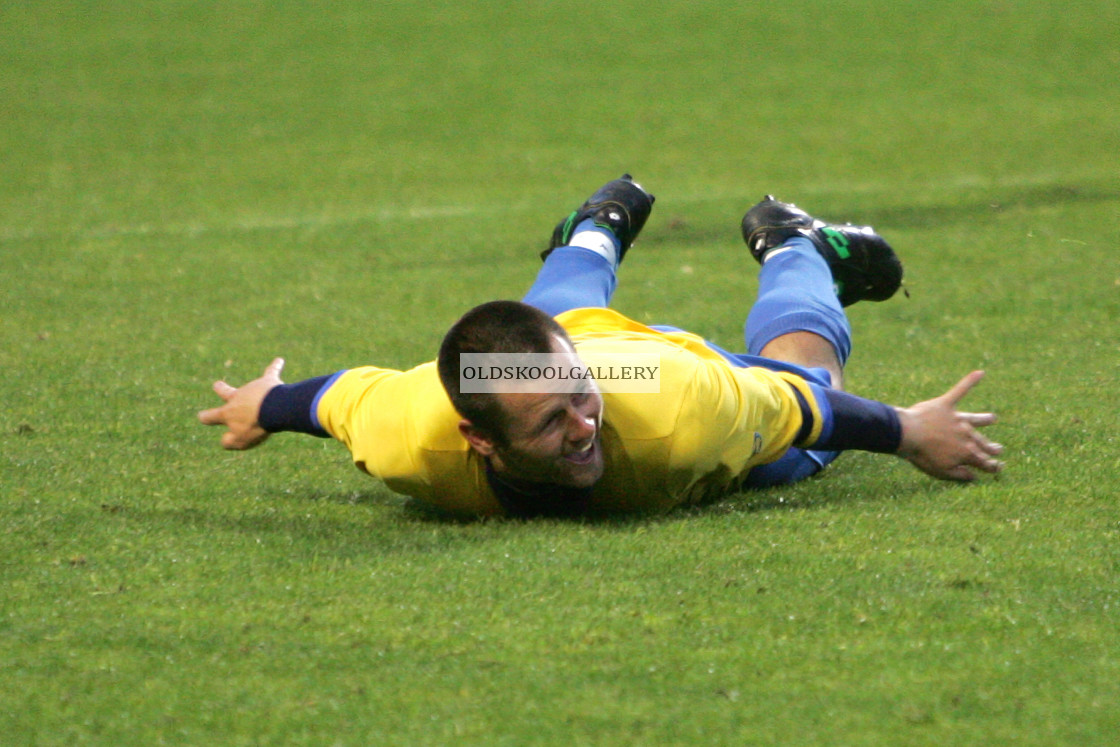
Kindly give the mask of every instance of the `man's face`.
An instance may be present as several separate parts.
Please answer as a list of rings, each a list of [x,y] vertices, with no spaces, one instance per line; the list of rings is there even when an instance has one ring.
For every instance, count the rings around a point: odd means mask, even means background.
[[[592,487],[602,475],[604,466],[600,434],[603,408],[602,396],[593,380],[588,379],[582,392],[545,394],[502,393],[497,395],[507,417],[506,444],[496,447],[491,460],[496,471],[513,478],[579,488]]]
[[[585,488],[594,485],[603,474],[604,465],[600,433],[604,402],[597,385],[592,378],[583,378],[577,392],[502,392],[495,394],[505,416],[505,442],[501,444],[490,442],[482,452],[489,457],[494,469],[504,476],[532,482],[544,482],[568,487]],[[574,365],[582,367],[582,363],[568,341],[555,337],[552,353],[570,357]]]

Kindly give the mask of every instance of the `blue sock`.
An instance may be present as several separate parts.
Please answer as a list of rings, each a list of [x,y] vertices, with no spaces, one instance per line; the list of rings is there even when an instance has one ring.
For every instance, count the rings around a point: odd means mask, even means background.
[[[784,334],[797,331],[808,331],[823,337],[833,345],[841,364],[845,363],[851,353],[851,327],[835,292],[831,271],[808,238],[798,236],[790,239],[768,254],[759,275],[759,295],[747,318],[745,335],[748,352],[756,356],[768,342]]]
[[[617,284],[618,241],[611,232],[596,226],[589,220],[585,220],[576,228],[571,239],[572,245],[554,249],[549,255],[523,301],[553,316],[575,308],[608,307]]]

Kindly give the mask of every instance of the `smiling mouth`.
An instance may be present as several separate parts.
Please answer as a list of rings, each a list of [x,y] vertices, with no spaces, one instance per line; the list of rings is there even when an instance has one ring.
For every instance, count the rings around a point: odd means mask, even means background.
[[[574,453],[568,454],[564,456],[565,460],[577,464],[581,465],[590,463],[593,459],[597,450],[596,440],[592,440],[583,450]]]

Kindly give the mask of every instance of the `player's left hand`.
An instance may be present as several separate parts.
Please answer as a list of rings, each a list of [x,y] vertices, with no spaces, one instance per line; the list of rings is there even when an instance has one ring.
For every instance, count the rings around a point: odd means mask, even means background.
[[[266,367],[262,376],[236,389],[224,381],[218,381],[213,384],[213,391],[225,401],[224,405],[198,412],[198,420],[205,425],[219,425],[227,428],[221,439],[221,446],[231,450],[243,450],[252,448],[264,442],[270,434],[261,427],[258,419],[261,405],[268,392],[274,387],[283,383],[279,377],[285,363],[282,358],[276,358]]]
[[[940,479],[967,481],[975,479],[975,469],[992,474],[1000,471],[1004,465],[996,457],[1002,453],[1003,447],[985,437],[978,429],[996,422],[996,416],[991,413],[958,412],[957,405],[963,398],[984,376],[984,371],[973,371],[962,379],[947,392],[939,397],[898,410],[902,426],[902,442],[898,453],[924,472]]]

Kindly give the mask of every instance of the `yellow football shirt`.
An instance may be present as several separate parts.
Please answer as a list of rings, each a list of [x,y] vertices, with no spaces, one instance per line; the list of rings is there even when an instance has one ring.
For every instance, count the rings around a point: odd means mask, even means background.
[[[656,393],[604,393],[602,440],[605,473],[592,492],[589,513],[610,513],[626,511],[661,512],[682,505],[702,502],[735,492],[751,467],[777,460],[792,445],[803,423],[795,387],[813,410],[814,430],[805,441],[811,444],[819,435],[820,413],[812,390],[800,376],[756,367],[736,368],[693,333],[656,331],[607,308],[573,309],[557,317],[581,355],[607,366],[613,357],[649,353],[660,357],[660,391]],[[319,398],[315,414],[322,428],[347,446],[356,465],[395,490],[450,513],[472,515],[501,515],[504,510],[487,482],[484,460],[468,446],[458,430],[459,419],[440,383],[434,361],[406,371],[364,367],[343,372]]]

